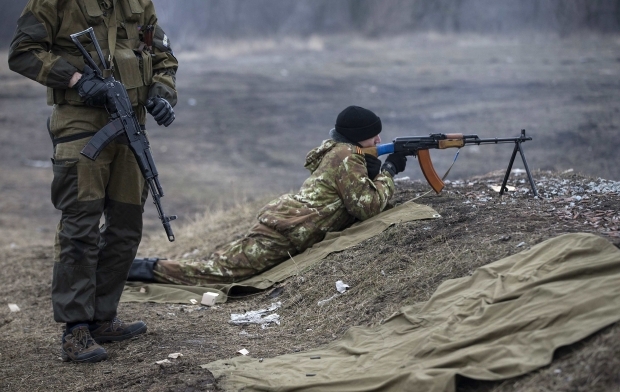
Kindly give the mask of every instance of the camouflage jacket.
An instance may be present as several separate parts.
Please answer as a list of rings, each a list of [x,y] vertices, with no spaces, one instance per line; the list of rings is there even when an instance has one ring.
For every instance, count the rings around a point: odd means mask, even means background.
[[[364,220],[379,214],[386,206],[394,191],[394,181],[387,172],[380,173],[373,181],[368,176],[364,155],[356,154],[354,145],[327,140],[307,154],[305,167],[312,173],[296,194],[286,194],[269,203],[259,211],[258,218],[259,222],[279,232],[291,240],[299,252],[322,240],[327,232],[342,230],[357,220]]]
[[[168,37],[158,25],[154,7],[151,0],[80,0],[74,1],[52,0],[30,0],[19,19],[9,52],[9,68],[48,87],[48,105],[59,104],[83,105],[83,101],[75,89],[68,88],[68,84],[74,72],[83,70],[84,62],[81,54],[71,40],[70,35],[92,27],[108,62],[109,53],[108,42],[109,33],[115,31],[107,27],[116,25],[116,43],[114,51],[114,77],[123,83],[134,106],[142,106],[149,97],[158,95],[168,100],[173,106],[176,102],[175,76],[178,63],[172,52]],[[152,51],[147,51],[144,45],[144,27],[152,25],[155,27]],[[86,47],[100,67],[102,65],[91,43]],[[144,109],[137,114],[144,114]]]

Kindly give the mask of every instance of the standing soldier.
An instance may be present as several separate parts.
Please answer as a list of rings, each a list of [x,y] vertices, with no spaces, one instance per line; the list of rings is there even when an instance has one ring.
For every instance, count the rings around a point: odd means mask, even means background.
[[[127,274],[140,242],[142,233],[142,212],[148,189],[125,137],[119,137],[104,149],[95,162],[79,154],[92,135],[110,120],[104,105],[106,101],[105,86],[85,64],[70,35],[92,27],[110,67],[103,76],[111,74],[125,86],[140,124],[145,124],[147,110],[159,124],[167,126],[175,119],[172,107],[176,104],[175,76],[178,64],[171,49],[168,37],[158,25],[152,0],[84,0],[78,1],[30,0],[19,19],[9,54],[9,68],[48,87],[47,100],[53,107],[48,127],[54,145],[52,199],[55,208],[62,211],[55,241],[52,300],[55,321],[66,323],[61,345],[63,361],[96,362],[107,358],[106,350],[98,343],[124,340],[146,332],[146,324],[141,321],[126,323],[117,318],[117,308]],[[101,66],[93,44],[85,46]],[[106,221],[100,229],[99,224],[102,213]]]

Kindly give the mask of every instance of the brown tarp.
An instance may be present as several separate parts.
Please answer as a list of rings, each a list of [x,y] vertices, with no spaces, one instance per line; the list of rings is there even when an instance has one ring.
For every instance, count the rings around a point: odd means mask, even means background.
[[[216,377],[223,377],[220,384],[225,390],[268,391],[454,391],[456,374],[479,380],[500,380],[520,375],[549,364],[556,349],[576,342],[604,327],[620,320],[620,251],[607,241],[592,234],[568,234],[541,243],[528,250],[477,269],[472,276],[447,281],[442,284],[428,302],[406,307],[383,324],[373,328],[351,328],[341,340],[314,351],[265,359],[261,363],[257,358],[241,357],[213,362],[202,366],[211,370]]]
[[[148,284],[133,282],[127,282],[120,302],[189,303],[192,298],[200,302],[203,292],[216,292],[221,294],[217,298],[218,303],[226,302],[227,295],[233,295],[237,293],[267,289],[276,283],[305,270],[317,263],[331,253],[340,251],[355,245],[380,233],[393,224],[417,220],[439,218],[440,216],[435,210],[427,206],[408,201],[367,220],[355,224],[340,232],[332,232],[327,234],[324,240],[316,244],[302,253],[258,275],[238,283],[225,285],[219,284],[203,287],[162,284]]]

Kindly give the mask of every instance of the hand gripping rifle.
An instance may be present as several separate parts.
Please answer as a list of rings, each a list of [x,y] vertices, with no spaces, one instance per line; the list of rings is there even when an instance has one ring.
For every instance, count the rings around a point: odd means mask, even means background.
[[[79,33],[71,34],[71,38],[99,79],[104,81],[107,86],[107,98],[105,106],[110,115],[110,122],[96,133],[80,153],[89,159],[95,160],[104,148],[117,137],[124,134],[129,141],[129,147],[134,154],[141,172],[149,187],[152,198],[155,205],[169,241],[173,242],[175,238],[169,222],[176,219],[176,215],[166,216],[162,208],[160,199],[165,195],[158,179],[158,173],[152,156],[148,139],[144,129],[140,125],[138,121],[127,92],[123,85],[112,76],[105,77],[91,56],[77,38],[88,34],[102,63],[104,69],[109,69],[92,27]]]
[[[526,141],[532,140],[531,136],[527,138],[524,129],[519,137],[511,138],[489,138],[483,139],[474,134],[469,135],[457,134],[433,134],[426,136],[399,137],[394,139],[392,143],[383,144],[373,147],[363,148],[359,148],[361,154],[370,154],[376,156],[397,152],[403,152],[407,155],[417,156],[422,171],[427,181],[436,193],[440,193],[444,186],[443,180],[437,174],[433,166],[430,156],[429,149],[435,149],[458,148],[468,145],[473,144],[479,145],[484,144],[491,144],[514,143],[515,147],[500,190],[500,196],[507,190],[506,186],[517,152],[520,153],[534,196],[538,196],[521,144]]]

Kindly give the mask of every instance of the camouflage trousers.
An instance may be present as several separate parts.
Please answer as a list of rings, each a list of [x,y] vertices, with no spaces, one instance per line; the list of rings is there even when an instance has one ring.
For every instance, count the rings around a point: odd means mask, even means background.
[[[206,259],[192,259],[176,261],[172,260],[159,260],[154,268],[156,282],[198,286],[213,284],[224,284],[238,282],[260,273],[284,261],[297,253],[296,249],[286,237],[270,228],[261,224],[256,224],[246,236],[217,249]]]
[[[136,253],[142,234],[142,212],[148,191],[134,156],[127,145],[114,141],[103,150],[96,161],[91,161],[79,153],[89,139],[85,138],[56,145],[54,155],[52,191],[51,195],[54,206],[62,212],[56,235],[52,289],[52,299],[54,318],[57,322],[75,322],[111,320],[116,314],[118,304],[130,266]],[[103,215],[104,223],[100,228],[100,220]]]

